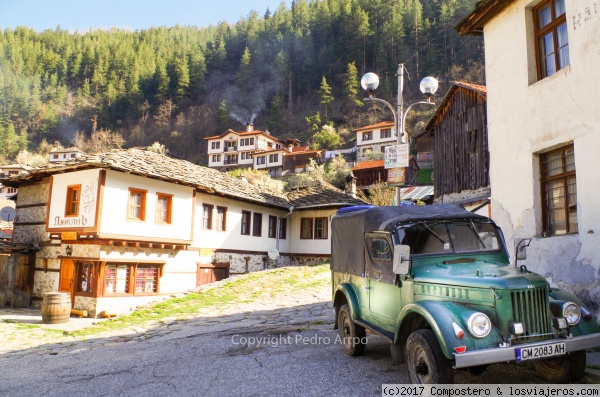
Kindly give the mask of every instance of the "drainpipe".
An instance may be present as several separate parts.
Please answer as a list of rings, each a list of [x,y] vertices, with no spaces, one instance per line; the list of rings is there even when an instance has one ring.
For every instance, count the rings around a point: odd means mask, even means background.
[[[280,225],[280,219],[282,219],[286,218],[291,215],[295,207],[294,206],[290,206],[289,211],[287,214],[277,219],[277,223],[276,242],[276,248],[279,253],[279,241],[280,229],[279,231]]]

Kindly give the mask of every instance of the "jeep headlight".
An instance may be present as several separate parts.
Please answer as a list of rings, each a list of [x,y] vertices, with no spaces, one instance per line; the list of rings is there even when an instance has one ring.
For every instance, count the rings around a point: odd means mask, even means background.
[[[491,329],[491,322],[487,315],[483,313],[477,312],[479,313],[473,313],[469,318],[467,322],[469,332],[475,337],[480,338],[486,337],[490,333]]]
[[[570,302],[566,302],[562,307],[562,315],[566,318],[569,325],[576,325],[580,321],[581,315],[581,311],[579,307],[574,303]]]

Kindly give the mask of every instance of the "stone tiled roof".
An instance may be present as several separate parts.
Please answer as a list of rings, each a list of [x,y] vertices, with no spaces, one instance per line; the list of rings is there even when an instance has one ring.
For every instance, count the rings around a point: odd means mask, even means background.
[[[366,204],[364,201],[351,197],[327,182],[319,181],[315,181],[308,186],[293,189],[287,194],[290,204],[299,209],[303,209],[332,206],[345,206],[362,205]]]
[[[33,244],[23,244],[0,240],[0,252],[15,251],[39,251],[40,249],[41,248],[37,245]]]
[[[322,204],[325,200],[332,199],[331,204],[352,205],[364,203],[346,195],[338,189],[331,185],[321,188],[323,197],[317,197],[314,190],[301,190],[293,193],[292,197],[287,193],[256,186],[211,168],[196,165],[190,162],[165,156],[151,151],[137,148],[132,148],[85,156],[65,162],[52,164],[31,170],[27,174],[23,174],[2,180],[6,185],[18,187],[21,183],[36,181],[53,174],[92,168],[104,168],[171,182],[187,185],[208,193],[254,202],[275,207],[288,209],[292,206]],[[304,197],[300,203],[294,201]]]

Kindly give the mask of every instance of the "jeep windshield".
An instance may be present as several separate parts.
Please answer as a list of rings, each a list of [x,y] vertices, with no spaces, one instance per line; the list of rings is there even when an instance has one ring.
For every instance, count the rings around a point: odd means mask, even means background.
[[[409,245],[411,249],[411,255],[442,255],[485,252],[496,252],[501,249],[499,232],[492,223],[475,220],[452,220],[448,221],[425,221],[399,227],[396,231],[396,239],[403,245]]]

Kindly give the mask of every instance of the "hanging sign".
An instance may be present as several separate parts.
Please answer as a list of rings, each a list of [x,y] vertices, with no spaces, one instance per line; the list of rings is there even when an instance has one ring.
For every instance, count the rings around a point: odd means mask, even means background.
[[[409,144],[401,144],[399,145],[392,145],[385,147],[384,162],[384,168],[386,169],[402,167],[408,167],[409,161]]]
[[[387,181],[388,185],[397,185],[404,184],[406,180],[406,168],[402,167],[397,167],[399,168],[394,168],[388,169]]]

